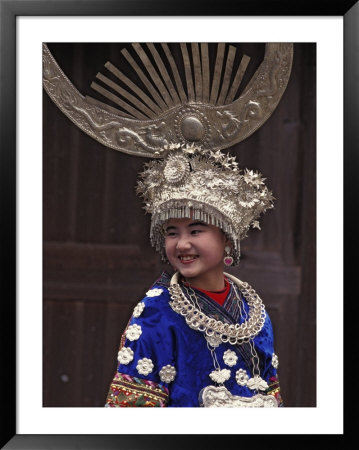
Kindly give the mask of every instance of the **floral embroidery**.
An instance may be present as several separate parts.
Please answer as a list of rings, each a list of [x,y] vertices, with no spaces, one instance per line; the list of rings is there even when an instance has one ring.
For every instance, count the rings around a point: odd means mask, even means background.
[[[145,375],[147,375],[152,372],[154,366],[151,360],[152,359],[144,358],[140,360],[139,360],[137,365],[136,368],[139,373]]]
[[[130,326],[129,326],[126,332],[126,338],[127,338],[131,341],[137,340],[139,338],[142,333],[142,331],[141,326],[137,325],[138,324],[134,324]]]
[[[164,382],[169,383],[173,381],[176,375],[176,370],[173,366],[169,365],[163,366],[159,373],[160,378],[162,382]]]
[[[235,365],[237,363],[238,357],[235,352],[231,350],[226,350],[228,351],[224,352],[223,359],[226,365],[230,366],[231,367]]]
[[[278,357],[274,352],[272,355],[272,365],[276,370],[279,366],[279,361]]]
[[[239,369],[236,373],[236,380],[239,385],[244,386],[246,385],[249,378],[245,370],[241,369]]]
[[[160,295],[163,291],[163,289],[159,289],[156,288],[152,289],[146,292],[146,296],[149,297],[156,297]]]
[[[143,302],[139,302],[134,309],[133,313],[133,317],[138,318],[142,313],[145,307],[145,305]]]
[[[218,370],[213,371],[209,374],[210,378],[215,382],[219,384],[221,384],[225,381],[229,379],[231,373],[229,369],[224,369],[220,370],[216,369]]]
[[[126,365],[133,360],[133,356],[134,354],[131,348],[125,347],[124,347],[119,351],[118,356],[118,361],[122,364],[126,364]]]
[[[268,383],[259,376],[257,375],[247,381],[247,384],[248,388],[252,389],[263,390],[263,391],[267,389],[268,387]]]

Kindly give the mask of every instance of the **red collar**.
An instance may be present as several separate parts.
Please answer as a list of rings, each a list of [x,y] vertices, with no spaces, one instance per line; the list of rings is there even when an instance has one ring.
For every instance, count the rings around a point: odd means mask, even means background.
[[[226,299],[230,289],[230,285],[228,281],[225,276],[224,280],[225,282],[225,287],[223,290],[214,292],[213,291],[209,291],[197,288],[196,289],[202,292],[219,304],[222,306],[224,303]]]

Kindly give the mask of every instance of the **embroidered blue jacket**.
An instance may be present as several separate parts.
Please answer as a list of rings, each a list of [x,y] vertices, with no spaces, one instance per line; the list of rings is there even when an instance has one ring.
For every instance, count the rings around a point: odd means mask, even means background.
[[[123,335],[120,348],[118,369],[108,395],[106,406],[157,406],[180,407],[199,407],[199,392],[208,385],[216,385],[208,375],[215,369],[212,356],[202,332],[193,329],[188,326],[183,316],[173,310],[169,303],[171,299],[168,290],[170,278],[168,274],[163,273],[136,308]],[[253,359],[250,344],[234,345],[222,342],[215,350],[215,355],[221,369],[230,369],[230,378],[223,384],[232,395],[250,397],[258,392],[236,382],[236,375],[239,369],[245,371],[249,379],[253,377]],[[276,369],[271,362],[274,351],[272,325],[267,313],[264,325],[260,332],[254,339],[255,348],[259,358],[260,377],[268,383],[268,389],[261,393],[274,395],[277,399],[279,406],[282,406]],[[215,319],[234,324],[242,322],[236,294],[232,285],[223,307],[219,305],[203,293],[195,290],[202,311]],[[167,366],[172,366],[171,373],[175,374],[173,381],[167,382],[161,381],[160,370]],[[238,359],[232,367],[224,362],[224,353],[228,350],[234,351]],[[245,309],[248,313],[249,308],[245,298],[241,295]]]

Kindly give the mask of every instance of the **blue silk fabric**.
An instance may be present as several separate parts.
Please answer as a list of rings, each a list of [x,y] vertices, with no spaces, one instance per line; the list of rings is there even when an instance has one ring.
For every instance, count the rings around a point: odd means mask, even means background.
[[[169,304],[171,299],[168,290],[170,279],[169,274],[163,273],[151,289],[162,289],[159,296],[147,296],[141,301],[146,305],[140,316],[136,318],[132,316],[128,325],[138,324],[143,332],[137,340],[131,341],[123,336],[123,347],[130,347],[134,353],[132,361],[126,364],[118,364],[118,372],[142,379],[149,380],[167,387],[169,391],[168,407],[199,407],[198,395],[204,387],[215,384],[208,375],[214,370],[213,360],[203,333],[192,329],[188,326],[183,316],[173,311]],[[252,358],[249,344],[233,345],[226,343],[222,343],[214,350],[221,369],[230,369],[231,373],[230,379],[223,384],[233,395],[250,397],[258,393],[237,383],[235,375],[239,368],[246,370],[248,377],[252,378]],[[223,307],[199,291],[195,290],[202,311],[207,315],[219,320],[233,324],[242,322],[238,306],[238,300],[232,284],[230,290]],[[273,334],[271,322],[267,314],[262,331],[253,339],[259,359],[260,376],[270,385],[270,379],[277,376],[276,369],[272,366],[273,342]],[[159,371],[166,365],[174,366],[177,372],[174,380],[169,383],[165,383],[160,380]],[[138,360],[145,358],[151,359],[154,366],[152,372],[146,375],[141,375],[136,368]],[[224,363],[223,355],[226,350],[233,350],[238,356],[237,362],[232,368]],[[243,302],[248,313],[248,304],[242,295]]]

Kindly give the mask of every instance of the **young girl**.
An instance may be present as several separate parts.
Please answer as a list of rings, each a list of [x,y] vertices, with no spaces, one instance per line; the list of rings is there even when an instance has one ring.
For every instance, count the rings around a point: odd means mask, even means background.
[[[274,352],[271,322],[259,297],[249,285],[224,272],[224,267],[239,263],[239,243],[251,226],[259,228],[256,218],[272,205],[273,197],[264,184],[260,174],[247,170],[241,175],[234,158],[219,152],[206,151],[193,146],[182,147],[171,145],[163,160],[149,162],[138,184],[138,191],[144,198],[146,211],[152,213],[150,241],[175,271],[173,277],[164,272],[137,305],[122,337],[118,357],[118,367],[107,397],[106,407],[150,406],[187,407],[273,407],[282,406],[277,375],[278,359]]]

